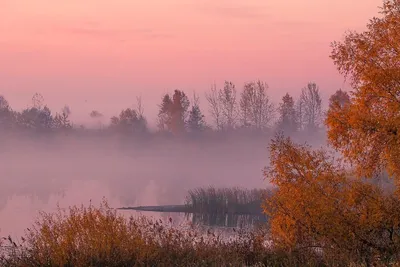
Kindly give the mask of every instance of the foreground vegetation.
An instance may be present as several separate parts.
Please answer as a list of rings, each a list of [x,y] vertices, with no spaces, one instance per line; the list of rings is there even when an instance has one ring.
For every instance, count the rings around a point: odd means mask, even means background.
[[[296,266],[300,265],[315,266],[342,266],[349,263],[341,259],[323,257],[316,251],[310,249],[288,252],[276,248],[269,243],[266,228],[260,228],[251,232],[246,230],[233,228],[230,237],[224,237],[211,231],[205,233],[192,225],[183,225],[178,228],[172,226],[172,222],[155,221],[144,217],[136,218],[126,218],[118,214],[104,202],[98,207],[72,207],[67,210],[60,209],[54,214],[42,213],[35,225],[27,230],[26,235],[19,241],[14,241],[10,238],[2,239],[2,248],[0,258],[0,265],[5,267],[10,266],[245,266]]]
[[[9,266],[238,266],[262,264],[266,266],[288,266],[306,259],[299,258],[297,254],[289,254],[272,250],[266,242],[266,232],[263,228],[251,233],[238,229],[232,229],[232,236],[228,239],[211,232],[204,233],[192,225],[183,225],[178,228],[172,226],[171,222],[154,221],[144,217],[138,218],[126,218],[118,214],[104,202],[98,208],[91,206],[87,207],[73,207],[68,210],[60,210],[54,214],[42,213],[35,225],[27,230],[26,236],[17,242],[7,238],[2,241],[3,248],[7,245],[8,249],[3,249],[0,258],[0,266]],[[318,263],[321,259],[316,258],[306,260],[314,264]]]

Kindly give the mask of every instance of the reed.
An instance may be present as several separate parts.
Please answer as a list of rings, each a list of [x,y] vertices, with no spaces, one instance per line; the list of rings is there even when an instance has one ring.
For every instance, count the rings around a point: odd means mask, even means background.
[[[196,188],[188,191],[188,195],[186,196],[185,203],[193,213],[208,214],[226,214],[249,215],[262,215],[262,202],[266,195],[269,191],[266,189],[249,189],[237,187],[229,188],[216,188],[211,186],[206,188]]]

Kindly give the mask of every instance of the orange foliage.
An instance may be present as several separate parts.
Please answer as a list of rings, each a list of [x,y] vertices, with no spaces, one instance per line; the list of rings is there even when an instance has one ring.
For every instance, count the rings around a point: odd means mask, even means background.
[[[270,145],[271,160],[270,167],[265,170],[265,176],[272,184],[277,186],[276,192],[267,199],[264,205],[264,210],[270,217],[271,236],[275,245],[290,251],[300,251],[312,248],[319,248],[323,250],[325,255],[333,252],[337,257],[344,256],[360,259],[374,255],[385,256],[392,256],[398,252],[400,241],[399,229],[400,217],[400,200],[392,195],[386,194],[377,186],[350,177],[344,168],[323,150],[312,151],[307,145],[294,144],[289,138],[278,136]]]
[[[370,177],[384,169],[388,171],[390,176],[394,176],[396,180],[400,180],[400,63],[400,0],[386,0],[382,8],[382,17],[370,20],[367,31],[360,33],[351,32],[347,34],[343,42],[334,42],[331,56],[340,73],[350,77],[354,90],[351,94],[349,105],[335,105],[330,107],[326,121],[330,143],[355,165],[358,175]]]

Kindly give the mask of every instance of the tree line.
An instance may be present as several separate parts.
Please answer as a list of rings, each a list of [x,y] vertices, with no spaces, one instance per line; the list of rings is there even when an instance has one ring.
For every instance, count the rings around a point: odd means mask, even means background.
[[[245,83],[242,89],[238,90],[234,83],[228,81],[224,82],[223,88],[217,89],[215,83],[205,95],[208,106],[209,123],[206,123],[204,112],[200,107],[199,95],[193,94],[192,99],[182,90],[174,90],[172,94],[168,93],[163,96],[159,105],[156,124],[158,132],[170,133],[174,135],[179,135],[189,133],[195,134],[210,131],[227,132],[240,129],[262,132],[272,128],[278,129],[289,134],[298,131],[304,131],[313,132],[323,128],[324,115],[319,86],[313,82],[308,83],[301,91],[300,96],[296,99],[288,93],[284,95],[278,105],[272,101],[268,91],[268,83],[259,80]],[[71,109],[66,105],[58,112],[53,113],[44,103],[44,97],[37,93],[33,97],[31,106],[19,112],[12,109],[10,105],[4,96],[0,96],[0,130],[32,130],[38,132],[68,131],[79,129],[84,126],[76,127],[70,120]],[[141,98],[137,97],[136,107],[123,109],[118,115],[111,117],[106,129],[125,134],[139,135],[149,133],[148,121],[145,116]],[[94,109],[89,115],[94,120],[104,118],[103,114]]]

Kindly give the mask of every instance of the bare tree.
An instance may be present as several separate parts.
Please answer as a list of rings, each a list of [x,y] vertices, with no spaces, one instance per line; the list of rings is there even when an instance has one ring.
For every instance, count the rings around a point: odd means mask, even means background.
[[[209,94],[206,94],[206,98],[209,104],[209,110],[212,117],[216,126],[217,130],[229,130],[234,128],[236,124],[238,116],[238,106],[237,95],[235,85],[231,82],[225,81],[223,89],[217,90],[217,89],[214,83]]]
[[[72,125],[69,119],[69,115],[71,114],[71,110],[70,110],[69,106],[65,105],[61,110],[61,114],[57,113],[56,114],[53,121],[53,127],[56,129],[60,130],[64,130],[71,129],[72,127]]]
[[[318,86],[314,83],[309,82],[307,86],[303,88],[301,93],[298,106],[301,106],[302,108],[301,118],[299,118],[304,125],[303,128],[310,130],[314,130],[320,127],[323,119],[322,108],[322,100],[320,95]]]
[[[135,109],[139,117],[144,117],[144,109],[142,104],[142,100],[141,96],[137,96],[136,99],[136,109]]]
[[[296,102],[295,107],[296,113],[296,117],[297,125],[299,130],[303,130],[305,128],[306,122],[303,120],[305,120],[304,109],[304,102],[300,97]]]
[[[256,82],[250,82],[245,84],[244,89],[241,94],[240,105],[240,113],[243,126],[248,127],[252,127],[256,129],[261,130],[269,127],[275,115],[275,110],[274,106],[272,102],[267,94],[268,85],[260,80]]]
[[[232,82],[226,81],[225,82],[224,87],[223,89],[219,91],[219,100],[222,108],[221,109],[225,124],[225,129],[230,130],[234,128],[236,124],[236,122],[238,115],[238,108],[237,95],[235,86]]]
[[[209,108],[209,112],[211,116],[217,130],[222,130],[223,128],[222,114],[221,107],[219,102],[218,91],[216,87],[216,86],[215,82],[211,87],[210,93],[208,94],[206,93],[205,95],[208,102]]]
[[[137,96],[136,99],[136,106],[135,110],[137,114],[139,122],[138,124],[141,128],[141,132],[147,132],[148,128],[147,129],[148,123],[147,125],[147,120],[144,115],[144,110],[142,102],[142,100],[141,96]]]

